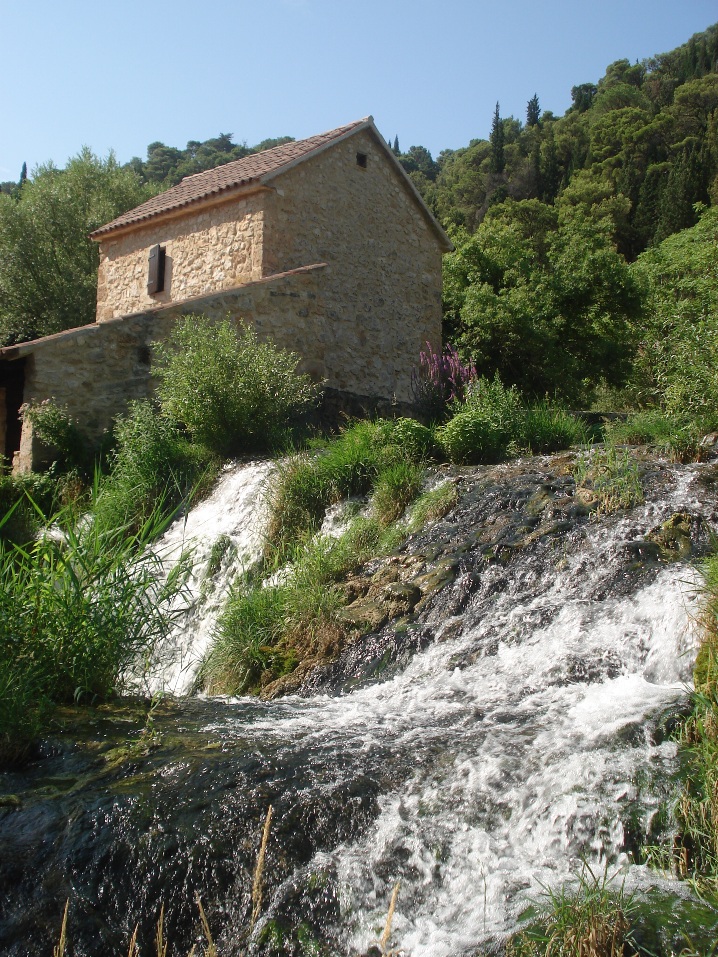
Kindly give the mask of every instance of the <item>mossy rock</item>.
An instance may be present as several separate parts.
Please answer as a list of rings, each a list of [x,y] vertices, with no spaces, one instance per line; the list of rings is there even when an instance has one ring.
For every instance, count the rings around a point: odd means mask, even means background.
[[[656,544],[660,551],[661,558],[665,561],[687,560],[691,556],[693,549],[691,533],[694,518],[688,513],[681,512],[673,514],[670,518],[648,534],[647,540]]]

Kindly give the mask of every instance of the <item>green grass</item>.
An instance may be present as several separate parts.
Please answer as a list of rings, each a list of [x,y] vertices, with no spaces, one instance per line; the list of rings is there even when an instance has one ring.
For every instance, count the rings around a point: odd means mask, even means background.
[[[20,759],[41,729],[53,704],[78,700],[105,700],[124,688],[128,678],[150,655],[156,643],[168,634],[179,612],[173,603],[183,589],[187,568],[184,562],[165,580],[160,557],[148,545],[166,525],[167,517],[156,511],[136,530],[121,528],[107,529],[92,521],[74,522],[74,514],[56,513],[43,523],[54,530],[42,532],[27,544],[0,540],[0,764]]]
[[[608,441],[614,444],[649,445],[678,462],[687,462],[700,460],[702,454],[700,444],[701,440],[705,434],[711,431],[715,423],[685,416],[678,416],[659,409],[649,409],[634,412],[628,415],[625,421],[606,423],[604,430]]]
[[[631,918],[637,908],[633,898],[625,893],[623,886],[613,887],[606,871],[597,875],[585,864],[576,884],[563,886],[558,889],[546,889],[543,900],[538,903],[529,928],[514,935],[507,947],[507,957],[607,957],[628,957],[636,952],[630,929]]]
[[[148,401],[131,402],[128,414],[117,420],[115,427],[116,447],[110,458],[110,472],[99,481],[92,509],[95,522],[105,528],[129,527],[136,529],[141,527],[161,503],[164,510],[175,508],[208,490],[218,473],[220,460],[203,445],[191,442]]]
[[[505,388],[497,377],[493,381],[481,378],[468,390],[465,402],[454,406],[454,415],[447,424],[436,430],[436,439],[449,461],[459,464],[472,464],[496,462],[523,452],[546,453],[568,447],[584,439],[585,431],[581,423],[565,411],[546,402],[532,407],[525,406],[516,388]]]
[[[408,528],[409,532],[417,532],[427,524],[437,520],[447,514],[458,503],[458,491],[455,484],[450,482],[443,482],[437,487],[426,492],[416,500],[411,511]]]
[[[284,560],[295,543],[305,541],[317,531],[328,507],[344,498],[378,493],[376,505],[384,522],[391,521],[390,516],[403,509],[418,491],[421,458],[417,463],[416,431],[403,425],[407,420],[399,420],[395,423],[389,420],[362,420],[350,424],[322,449],[296,454],[280,464],[270,494],[269,550],[275,560]]]
[[[594,496],[598,513],[608,513],[623,508],[628,508],[643,501],[643,493],[638,464],[629,451],[608,443],[603,446],[584,447],[577,456],[573,470],[576,487],[586,490]]]
[[[202,669],[203,684],[209,693],[238,694],[246,692],[255,693],[268,683],[294,670],[298,663],[312,659],[325,660],[334,658],[347,638],[358,627],[341,616],[344,599],[340,586],[343,579],[369,559],[392,551],[404,537],[404,531],[394,524],[386,525],[376,517],[357,516],[342,537],[336,539],[319,537],[295,546],[287,566],[278,572],[279,582],[269,584],[242,577],[236,581],[218,623],[215,641]]]

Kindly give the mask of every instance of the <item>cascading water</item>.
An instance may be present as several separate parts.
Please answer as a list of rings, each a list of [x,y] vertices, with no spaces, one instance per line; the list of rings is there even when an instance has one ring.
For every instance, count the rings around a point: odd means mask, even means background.
[[[183,955],[194,938],[193,893],[201,894],[222,953],[363,955],[381,934],[393,885],[401,881],[391,944],[410,957],[473,956],[516,926],[519,913],[544,885],[560,886],[584,857],[598,867],[622,868],[640,892],[661,879],[631,862],[631,852],[655,839],[661,801],[670,795],[676,752],[662,720],[682,704],[690,677],[696,574],[685,560],[667,561],[687,553],[656,533],[677,514],[696,555],[717,523],[713,466],[648,466],[646,503],[628,512],[591,519],[573,499],[573,483],[548,459],[460,474],[460,504],[446,518],[408,541],[400,555],[432,566],[449,559],[457,574],[411,621],[395,622],[346,648],[339,661],[307,681],[306,694],[264,703],[255,699],[169,701],[156,712],[153,745],[113,764],[117,736],[137,742],[143,721],[135,715],[96,718],[68,744],[59,739],[32,768],[5,777],[4,789],[18,794],[20,806],[0,812],[0,948],[12,955],[45,952],[56,931],[65,897],[71,897],[70,935],[78,955],[121,952],[138,920],[148,949],[160,902],[165,902],[167,926]],[[267,805],[274,805],[274,821],[265,870],[265,907],[248,942],[251,874]],[[207,508],[227,512],[220,498]],[[188,641],[182,654],[197,658]]]
[[[179,695],[191,693],[199,667],[211,641],[214,626],[234,576],[252,567],[260,557],[266,506],[262,496],[272,467],[269,461],[233,465],[225,469],[211,495],[188,513],[174,522],[155,547],[168,571],[187,554],[190,558],[192,570],[186,591],[177,601],[188,606],[167,642],[156,650],[146,680],[149,693],[166,692]]]

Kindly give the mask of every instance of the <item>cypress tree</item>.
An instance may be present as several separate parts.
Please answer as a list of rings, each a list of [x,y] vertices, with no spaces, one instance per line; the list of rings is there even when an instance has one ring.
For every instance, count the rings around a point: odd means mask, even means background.
[[[499,102],[497,101],[493,117],[490,137],[491,149],[491,168],[492,172],[499,174],[503,173],[505,168],[504,143],[504,130],[499,111],[500,109]]]
[[[400,150],[399,146],[398,135],[395,135],[395,137],[393,147],[393,151],[396,156],[400,155]]]
[[[535,95],[528,101],[526,117],[527,117],[527,127],[535,126],[539,124],[540,112],[539,100],[537,94],[533,94]]]

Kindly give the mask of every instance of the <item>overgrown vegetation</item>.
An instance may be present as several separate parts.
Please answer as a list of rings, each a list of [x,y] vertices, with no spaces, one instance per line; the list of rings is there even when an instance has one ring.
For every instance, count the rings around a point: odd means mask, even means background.
[[[506,388],[497,375],[491,380],[482,377],[467,386],[464,402],[452,404],[453,418],[436,432],[436,439],[451,462],[462,463],[493,462],[520,452],[546,453],[570,446],[583,438],[584,430],[580,422],[562,409],[545,402],[532,407],[526,405],[515,387]]]
[[[228,320],[213,325],[204,316],[186,316],[177,323],[167,343],[156,346],[158,359],[153,371],[159,378],[158,394],[164,415],[183,429],[198,443],[223,456],[249,451],[265,450],[286,440],[290,428],[311,410],[316,401],[317,393],[308,376],[296,371],[300,357],[296,354],[276,347],[271,341],[259,341],[255,332],[245,324],[236,327]]]
[[[598,513],[607,513],[630,507],[644,500],[638,464],[628,449],[622,449],[611,443],[607,443],[603,446],[583,448],[578,455],[573,469],[577,490],[588,493],[587,497],[596,505]]]
[[[270,520],[264,574],[274,573],[278,580],[265,582],[243,578],[236,582],[219,624],[217,640],[204,667],[205,686],[213,692],[237,693],[258,688],[293,670],[298,663],[335,656],[347,635],[356,625],[340,616],[344,600],[336,585],[344,576],[370,558],[397,544],[397,531],[392,527],[421,489],[424,474],[423,459],[417,453],[417,424],[401,420],[356,421],[322,449],[296,455],[280,464],[270,496]],[[370,514],[355,517],[340,538],[316,536],[327,507],[349,496],[369,496]]]
[[[124,527],[109,528],[92,521],[76,522],[77,514],[61,511],[49,519],[41,514],[44,529],[25,545],[0,539],[0,765],[21,758],[42,726],[52,704],[80,700],[104,700],[121,690],[149,657],[156,642],[167,635],[179,611],[174,599],[182,592],[186,567],[181,561],[168,576],[159,557],[149,546],[166,523],[166,517],[156,510],[136,532]]]
[[[134,672],[151,658],[152,648],[169,630],[178,612],[174,600],[182,589],[184,566],[181,562],[167,577],[151,545],[175,513],[213,483],[223,454],[244,444],[265,445],[313,402],[314,389],[306,378],[295,373],[297,357],[258,340],[246,327],[239,334],[226,322],[212,330],[200,317],[190,317],[181,324],[162,356],[160,402],[136,401],[115,421],[112,450],[105,456],[106,474],[96,471],[91,489],[88,485],[92,448],[65,410],[50,402],[24,408],[39,436],[58,456],[53,472],[45,476],[0,476],[0,690],[0,764],[20,759],[45,724],[53,704],[79,699],[104,700],[121,690]],[[385,493],[387,509],[392,495]]]
[[[557,957],[634,957],[637,949],[631,933],[631,917],[635,909],[634,901],[624,890],[623,885],[615,886],[606,872],[596,875],[585,863],[576,885],[565,885],[557,889],[548,888],[528,929],[514,935],[507,948],[508,957],[543,957],[548,954]]]
[[[680,739],[683,762],[684,785],[675,809],[678,833],[673,850],[673,866],[680,876],[691,879],[703,893],[708,893],[713,900],[718,899],[718,554],[714,554],[703,565],[703,607],[700,619],[701,640],[694,671],[694,691],[691,698],[692,708],[681,728]]]

